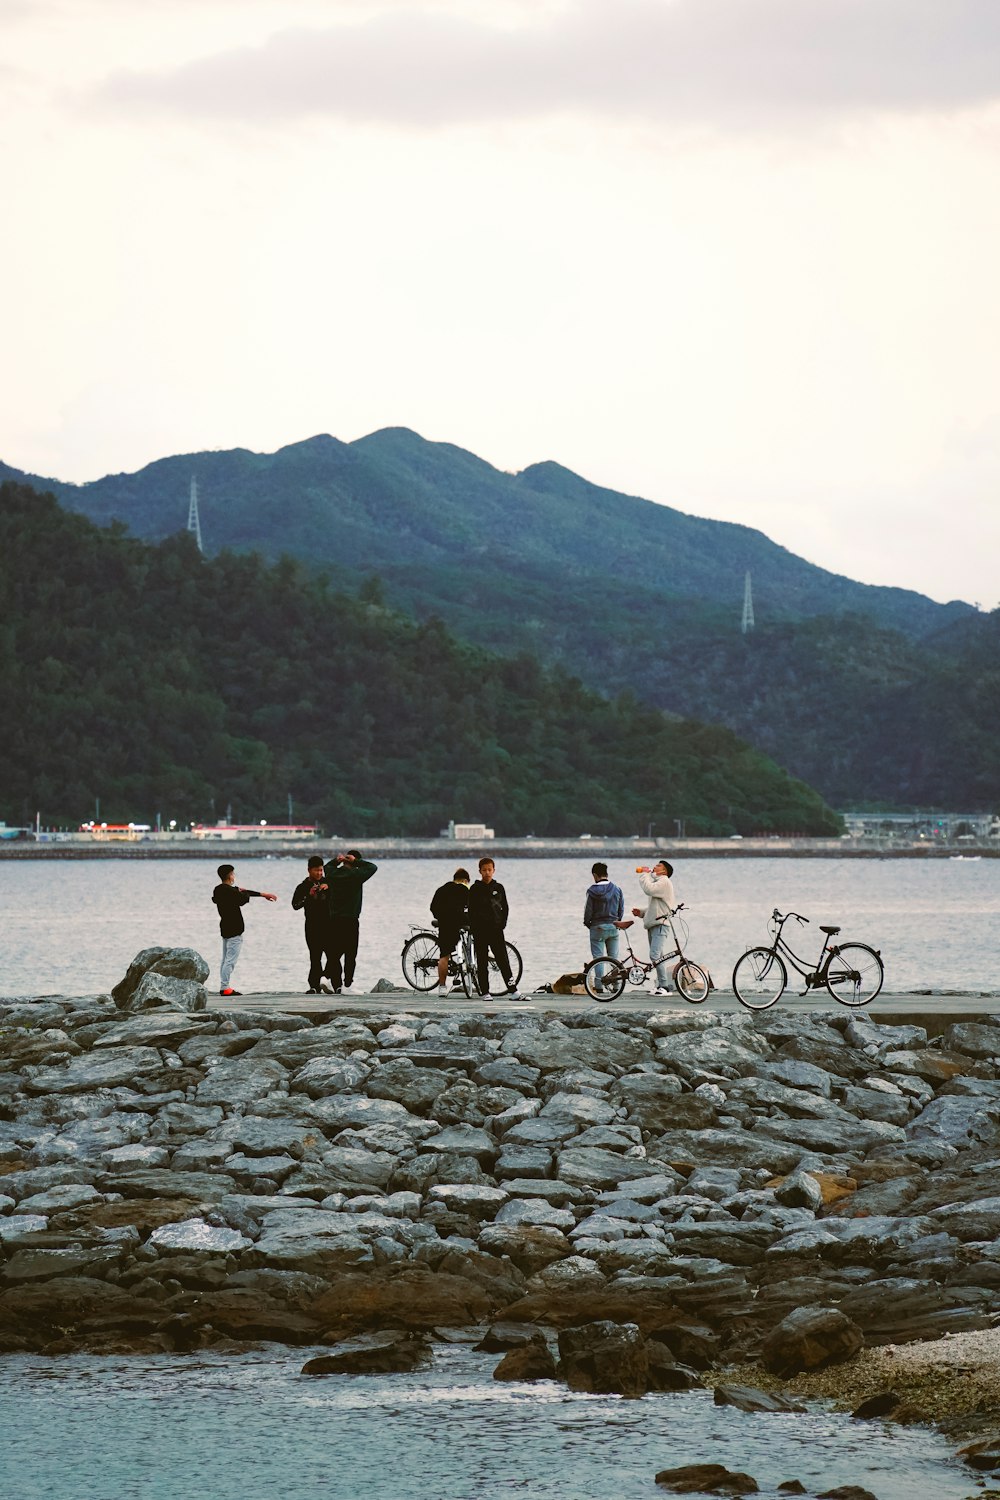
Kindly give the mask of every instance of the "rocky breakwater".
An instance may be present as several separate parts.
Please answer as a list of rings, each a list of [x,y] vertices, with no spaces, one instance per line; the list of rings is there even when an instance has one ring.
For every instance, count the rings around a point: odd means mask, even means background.
[[[917,1340],[992,1324],[1000,1275],[1000,1026],[957,1023],[932,1043],[920,1028],[880,1026],[866,1015],[725,1017],[688,1010],[648,1016],[609,1006],[558,1014],[351,1014],[348,1005],[324,1018],[203,1010],[202,960],[149,949],[112,997],[0,1003],[0,1350],[187,1349],[263,1339],[322,1345],[385,1329],[417,1334],[506,1321],[559,1332],[563,1364],[582,1324],[631,1325],[655,1345],[656,1388],[683,1386],[664,1365],[696,1369],[761,1358],[778,1372],[844,1358],[865,1342]]]

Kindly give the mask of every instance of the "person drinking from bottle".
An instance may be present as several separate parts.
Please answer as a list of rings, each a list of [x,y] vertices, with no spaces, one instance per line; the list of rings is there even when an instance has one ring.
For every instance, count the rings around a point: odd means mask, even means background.
[[[673,867],[664,859],[651,867],[638,867],[637,873],[641,889],[648,899],[645,908],[632,907],[632,915],[643,919],[648,939],[650,960],[656,967],[657,984],[652,995],[660,996],[670,993],[670,976],[665,956],[672,953],[672,934],[667,922],[676,905],[672,883]]]

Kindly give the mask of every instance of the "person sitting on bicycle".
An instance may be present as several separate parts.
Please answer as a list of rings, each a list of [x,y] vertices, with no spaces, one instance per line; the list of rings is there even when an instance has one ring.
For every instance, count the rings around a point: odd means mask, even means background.
[[[624,916],[624,899],[622,890],[609,879],[607,865],[599,861],[592,866],[593,883],[587,889],[583,923],[589,929],[591,956],[596,959],[606,956],[616,960],[619,956],[619,924]]]
[[[640,886],[649,901],[645,908],[632,908],[633,916],[642,918],[647,932],[650,960],[655,965],[657,982],[653,995],[660,996],[670,993],[670,975],[668,965],[664,960],[671,951],[671,933],[667,922],[676,905],[672,882],[673,868],[665,859],[650,868],[637,869]]]
[[[437,922],[440,953],[438,964],[438,996],[443,998],[448,996],[447,976],[450,959],[459,941],[462,927],[466,925],[468,912],[469,872],[461,867],[456,869],[451,880],[437,889],[430,903],[430,910]]]

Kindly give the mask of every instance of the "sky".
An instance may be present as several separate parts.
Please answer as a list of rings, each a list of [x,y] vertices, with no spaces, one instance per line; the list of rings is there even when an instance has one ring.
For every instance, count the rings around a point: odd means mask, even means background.
[[[0,159],[2,163],[0,459],[28,472],[80,483],[173,454],[236,447],[267,451],[326,431],[346,441],[392,425],[465,448],[507,471],[554,459],[595,482],[700,515],[755,526],[798,555],[853,578],[996,607],[1000,599],[1000,3],[980,0],[142,0],[0,0]]]

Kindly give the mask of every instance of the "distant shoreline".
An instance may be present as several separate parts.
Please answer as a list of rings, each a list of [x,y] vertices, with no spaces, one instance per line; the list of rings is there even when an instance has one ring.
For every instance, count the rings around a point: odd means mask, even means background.
[[[498,858],[592,858],[603,855],[646,862],[667,853],[672,859],[719,858],[898,859],[975,861],[1000,858],[1000,848],[981,846],[960,850],[952,846],[884,845],[857,840],[763,838],[678,840],[626,839],[498,839],[478,841],[441,839],[359,838],[355,837],[272,842],[262,839],[224,840],[149,840],[107,843],[85,840],[45,843],[0,841],[0,860],[73,859],[202,859],[218,863],[221,858],[306,858],[314,852],[326,855],[357,842],[372,859],[427,858],[445,861],[467,860],[486,852]]]

